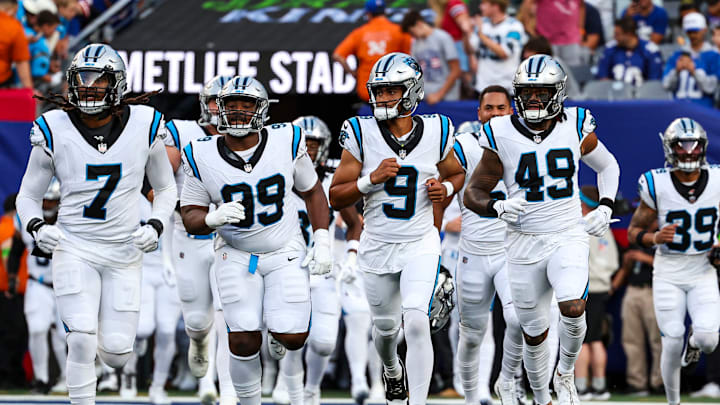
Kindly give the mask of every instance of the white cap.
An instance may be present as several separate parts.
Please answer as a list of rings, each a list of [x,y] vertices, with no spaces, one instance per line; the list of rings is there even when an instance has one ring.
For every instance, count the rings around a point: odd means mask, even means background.
[[[707,28],[706,18],[700,13],[696,12],[692,12],[685,15],[682,20],[682,27],[684,31],[699,31]]]
[[[47,10],[53,13],[53,14],[57,14],[57,7],[53,0],[22,0],[22,5],[25,10],[30,13],[36,15],[42,11]]]

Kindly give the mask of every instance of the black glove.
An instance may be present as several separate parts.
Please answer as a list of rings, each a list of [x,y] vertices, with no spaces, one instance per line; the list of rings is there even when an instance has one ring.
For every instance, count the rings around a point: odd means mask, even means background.
[[[719,271],[720,271],[720,246],[714,246],[710,251],[708,255],[709,260],[712,265]]]

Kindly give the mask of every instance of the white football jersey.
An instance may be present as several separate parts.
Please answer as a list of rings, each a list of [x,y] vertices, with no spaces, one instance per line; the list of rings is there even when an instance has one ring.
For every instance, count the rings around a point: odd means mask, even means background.
[[[511,16],[506,16],[502,21],[495,25],[488,17],[482,17],[482,34],[488,37],[502,48],[507,57],[503,60],[481,42],[477,28],[470,37],[470,42],[476,54],[478,65],[475,88],[479,92],[491,85],[500,85],[512,92],[512,81],[518,65],[522,60],[522,49],[527,40],[523,24]]]
[[[246,219],[238,223],[221,226],[217,230],[223,241],[235,248],[250,253],[266,253],[287,246],[289,241],[301,237],[298,225],[297,206],[291,201],[292,190],[295,183],[296,163],[300,158],[307,156],[304,137],[300,128],[289,123],[278,123],[264,128],[261,133],[260,140],[251,157],[246,161],[226,146],[223,136],[207,137],[191,141],[183,150],[183,161],[186,174],[199,180],[211,203],[218,205],[232,201],[243,201]],[[191,205],[184,192],[181,199],[181,205]],[[310,175],[317,177],[313,171]]]
[[[45,113],[35,121],[31,138],[33,145],[43,146],[52,158],[55,174],[60,184],[61,198],[57,224],[64,232],[66,238],[59,248],[69,247],[76,252],[83,252],[83,256],[92,261],[123,263],[139,261],[142,252],[133,246],[131,234],[138,228],[140,220],[138,205],[150,149],[154,142],[161,142],[165,135],[163,115],[152,107],[132,104],[129,108],[129,119],[116,141],[102,152],[91,145],[73,124],[68,114],[61,110],[53,110]],[[109,244],[115,245],[110,249],[98,246]]]
[[[678,224],[673,242],[659,245],[655,254],[654,275],[667,279],[683,282],[703,274],[709,270],[714,271],[706,255],[717,241],[718,209],[720,202],[720,166],[713,165],[702,170],[700,178],[694,185],[688,186],[679,181],[668,169],[653,169],[641,175],[638,182],[640,197],[645,204],[657,211],[659,228],[672,224]]]
[[[165,145],[175,147],[181,152],[186,145],[192,140],[198,140],[202,138],[213,136],[195,121],[189,120],[177,120],[173,119],[168,121],[166,125],[168,136],[165,137]],[[179,197],[182,193],[182,188],[185,177],[185,172],[181,167],[175,173],[176,184]],[[176,228],[185,233],[185,229],[180,214],[175,211],[174,216]]]
[[[491,217],[483,217],[465,207],[463,203],[464,192],[473,172],[480,161],[484,152],[479,143],[479,135],[470,132],[457,134],[453,149],[458,160],[466,172],[465,184],[457,194],[457,198],[462,214],[462,225],[459,246],[463,251],[476,255],[490,255],[504,252],[504,243],[506,231],[506,226],[504,221]],[[491,194],[493,198],[505,200],[507,196],[507,191],[501,179]]]
[[[36,245],[34,240],[24,227],[21,227],[21,222],[19,217],[16,213],[14,220],[14,224],[16,231],[20,232],[22,240],[26,247],[27,253],[26,257],[27,273],[37,280],[46,283],[52,283],[52,278],[51,259],[35,256],[31,254]]]
[[[510,229],[524,233],[535,234],[557,233],[581,223],[582,215],[578,191],[577,176],[581,155],[580,146],[584,138],[595,130],[597,124],[588,109],[577,107],[565,107],[563,121],[556,120],[547,131],[537,133],[528,129],[516,114],[493,118],[484,125],[480,142],[481,146],[498,154],[504,170],[503,179],[510,198],[523,198],[528,202],[525,213],[519,216],[518,224],[508,225]]]
[[[452,150],[454,126],[449,118],[439,114],[413,116],[414,128],[412,134],[402,143],[372,116],[362,116],[350,118],[343,123],[340,137],[341,145],[363,164],[361,176],[365,176],[376,170],[382,160],[395,157],[401,166],[398,175],[381,185],[376,185],[373,190],[364,196],[364,230],[370,238],[391,243],[409,242],[419,240],[433,228],[433,215],[432,204],[428,196],[425,184],[427,180],[438,176],[437,164],[444,159]]]

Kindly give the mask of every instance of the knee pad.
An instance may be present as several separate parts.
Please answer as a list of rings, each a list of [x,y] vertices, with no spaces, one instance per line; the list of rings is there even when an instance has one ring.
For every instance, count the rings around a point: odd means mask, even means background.
[[[310,342],[310,346],[314,352],[320,356],[330,356],[335,348],[335,342],[325,341],[325,342],[317,340],[313,340]]]
[[[662,345],[662,349],[663,353],[673,357],[680,357],[682,353],[684,346],[684,342],[682,337],[678,337],[662,336],[661,339]]]
[[[516,307],[516,315],[523,331],[529,336],[535,337],[544,333],[550,326],[550,308],[540,308],[540,304],[532,308],[520,308]]]
[[[111,367],[118,368],[124,366],[132,353],[134,341],[135,337],[126,334],[114,333],[108,333],[100,336],[98,344],[98,353],[104,362]]]
[[[400,320],[395,318],[387,317],[377,317],[373,319],[373,326],[379,335],[384,336],[389,336],[394,335],[398,333],[400,329]]]
[[[426,313],[416,310],[409,310],[404,313],[404,332],[407,340],[411,340],[430,335],[430,328],[428,315]]]
[[[460,337],[468,346],[473,347],[478,347],[481,345],[486,329],[478,329],[472,328],[461,323],[459,326],[459,331]]]
[[[75,363],[82,364],[93,363],[95,359],[95,355],[97,351],[97,336],[98,335],[78,332],[69,332],[66,340],[68,347],[68,360]]]
[[[705,353],[712,353],[718,345],[718,332],[713,333],[701,332],[694,331],[693,336],[694,342],[697,347]]]
[[[214,316],[212,312],[195,312],[187,314],[184,318],[186,334],[192,339],[199,340],[203,339],[209,332],[212,329]]]
[[[666,322],[659,324],[661,333],[662,335],[673,338],[678,338],[683,339],[685,332],[685,327],[682,321],[676,321],[672,321]]]

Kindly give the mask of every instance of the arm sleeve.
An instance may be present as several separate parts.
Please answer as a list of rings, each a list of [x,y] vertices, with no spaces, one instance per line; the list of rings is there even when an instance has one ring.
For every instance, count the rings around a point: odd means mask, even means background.
[[[318,178],[312,161],[307,153],[304,150],[295,161],[294,164],[294,171],[293,175],[294,179],[294,185],[297,190],[301,192],[306,192],[313,188],[317,182]],[[304,146],[304,141],[302,143]]]
[[[638,180],[638,194],[642,201],[649,207],[657,211],[655,200],[655,195],[654,180],[652,172],[648,171],[641,175]]]
[[[598,141],[597,146],[590,152],[582,156],[582,161],[585,163],[597,173],[597,179],[599,194],[599,198],[609,198],[614,201],[619,185],[619,179],[620,171],[619,166],[615,158],[607,149],[602,142]]]
[[[43,219],[42,206],[43,198],[54,175],[54,169],[52,159],[46,151],[40,146],[33,146],[24,177],[23,178],[16,202],[17,212],[20,222],[24,227],[33,218]]]
[[[346,150],[352,154],[354,158],[360,162],[363,162],[363,154],[361,142],[362,142],[361,134],[356,133],[350,120],[354,120],[357,124],[357,118],[352,118],[343,122],[340,133],[339,141],[341,146]],[[359,128],[359,122],[357,126]]]
[[[185,176],[182,191],[180,206],[187,206],[192,205],[201,206],[205,206],[209,207],[211,203],[211,199],[202,182],[191,174]]]
[[[151,146],[145,169],[146,175],[154,192],[154,197],[151,216],[162,221],[165,226],[169,220],[177,203],[177,190],[175,182],[173,170],[168,159],[164,144],[161,140],[156,139]]]

